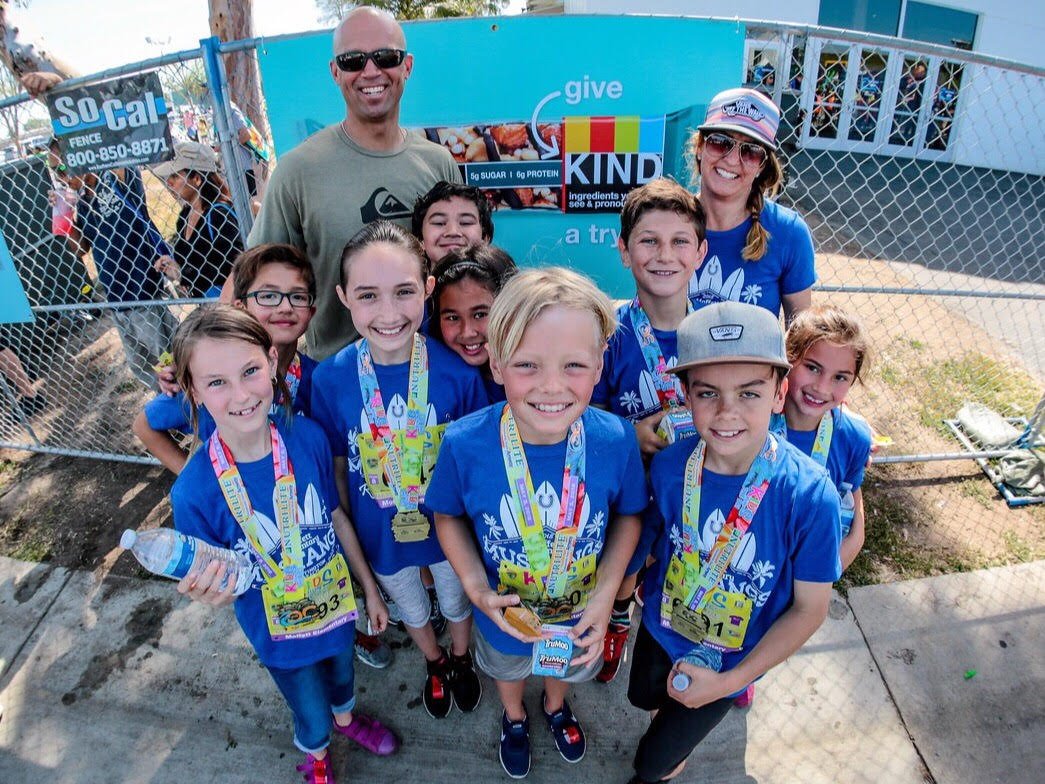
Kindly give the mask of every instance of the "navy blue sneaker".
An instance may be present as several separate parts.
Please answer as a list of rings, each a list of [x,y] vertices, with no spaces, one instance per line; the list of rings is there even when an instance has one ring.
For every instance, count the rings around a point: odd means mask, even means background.
[[[562,708],[550,715],[544,707],[545,703],[545,696],[542,692],[542,711],[559,752],[563,759],[570,763],[577,763],[583,759],[586,748],[586,741],[582,730],[567,701],[563,700]]]
[[[515,722],[509,720],[505,711],[502,715],[502,728],[499,749],[499,758],[504,771],[511,777],[517,779],[524,778],[530,770],[531,760],[528,716],[521,721]]]

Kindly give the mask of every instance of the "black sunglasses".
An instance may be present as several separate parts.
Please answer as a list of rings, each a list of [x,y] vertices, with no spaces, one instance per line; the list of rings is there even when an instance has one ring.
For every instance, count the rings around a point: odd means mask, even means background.
[[[341,71],[350,72],[358,72],[364,69],[368,60],[372,60],[377,67],[383,69],[388,69],[400,66],[407,55],[406,50],[391,48],[381,48],[370,52],[358,51],[350,51],[336,55],[334,59],[337,66]]]
[[[752,166],[763,166],[768,156],[766,149],[759,144],[744,142],[740,142],[732,137],[721,133],[710,133],[704,139],[706,149],[718,156],[723,157],[729,154],[739,144],[741,161]]]

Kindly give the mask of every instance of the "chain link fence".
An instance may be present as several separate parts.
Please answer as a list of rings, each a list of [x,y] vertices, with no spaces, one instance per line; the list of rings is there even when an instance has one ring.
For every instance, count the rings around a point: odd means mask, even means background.
[[[987,477],[1002,467],[998,445],[976,440],[958,419],[965,403],[984,404],[1010,423],[1023,445],[1040,443],[1040,406],[1045,380],[1045,223],[1042,218],[1045,165],[1045,72],[951,49],[868,35],[788,25],[748,24],[745,81],[771,95],[783,108],[781,142],[787,177],[780,199],[800,212],[814,230],[819,280],[814,300],[830,300],[860,314],[870,333],[875,351],[865,383],[854,388],[850,402],[892,444],[879,450],[867,479],[868,545],[846,578],[858,584],[1042,557],[1045,552],[1045,508],[1023,494],[1010,506]],[[0,165],[0,226],[33,307],[36,323],[0,326],[0,446],[150,463],[128,426],[150,394],[152,369],[175,322],[223,280],[246,235],[270,165],[262,97],[241,108],[230,105],[223,52],[254,59],[253,42],[221,46],[203,47],[89,77],[83,82],[157,69],[170,105],[175,138],[194,139],[218,150],[219,170],[160,179],[146,170],[119,184],[104,174],[98,191],[127,191],[115,204],[140,207],[108,218],[134,254],[135,291],[106,291],[104,263],[62,232],[47,192],[70,195],[60,160],[45,153]],[[1038,430],[1027,430],[1038,406]]]

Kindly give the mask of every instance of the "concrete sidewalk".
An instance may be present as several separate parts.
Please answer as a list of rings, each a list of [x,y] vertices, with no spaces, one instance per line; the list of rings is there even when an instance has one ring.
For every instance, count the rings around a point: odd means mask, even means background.
[[[1045,562],[853,590],[847,600],[835,595],[826,624],[799,653],[760,682],[752,710],[734,710],[703,744],[678,782],[850,782],[943,783],[1034,780],[1045,765],[1042,741],[1045,717]],[[93,575],[0,558],[0,782],[96,783],[294,782],[300,755],[290,741],[290,716],[266,671],[254,660],[230,610],[214,611],[178,597],[171,582],[110,577],[99,582]],[[388,759],[375,759],[339,736],[332,747],[338,781],[425,783],[507,781],[497,761],[500,710],[491,683],[476,714],[432,721],[420,704],[421,658],[403,634],[392,631],[395,665],[384,672],[357,666],[357,692],[361,710],[377,715],[405,739],[401,752]],[[534,759],[529,782],[576,781],[624,784],[631,774],[630,760],[647,719],[626,702],[627,670],[612,685],[586,684],[575,689],[570,699],[588,734],[588,754],[577,767],[562,762],[540,720],[538,691],[528,694]]]

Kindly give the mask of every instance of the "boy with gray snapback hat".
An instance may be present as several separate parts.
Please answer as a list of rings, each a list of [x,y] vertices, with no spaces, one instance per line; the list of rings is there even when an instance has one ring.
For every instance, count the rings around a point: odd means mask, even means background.
[[[729,301],[707,306],[685,317],[678,330],[678,375],[700,439],[680,440],[654,456],[651,466],[652,501],[645,522],[658,532],[653,552],[657,560],[645,577],[643,617],[635,648],[628,692],[633,706],[656,712],[636,751],[632,784],[661,781],[677,775],[695,746],[724,718],[735,698],[773,666],[792,655],[826,618],[832,582],[839,578],[839,497],[826,472],[806,455],[769,433],[770,417],[783,409],[789,365],[778,318],[759,306]]]

